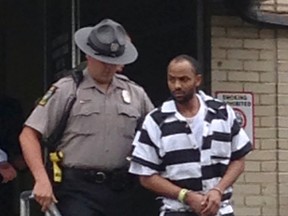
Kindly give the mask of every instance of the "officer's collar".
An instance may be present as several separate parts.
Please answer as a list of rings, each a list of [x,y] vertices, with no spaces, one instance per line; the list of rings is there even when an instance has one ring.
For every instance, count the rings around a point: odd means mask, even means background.
[[[83,71],[84,77],[82,84],[81,82],[81,87],[82,89],[93,88],[93,87],[98,88],[97,85],[92,77],[88,71],[86,67]],[[112,80],[111,85],[109,88],[118,88],[125,89],[127,88],[126,85],[114,76]]]
[[[117,88],[123,89],[127,89],[127,84],[126,86],[123,79],[121,79],[117,78],[117,74],[114,75],[114,76],[111,84]]]

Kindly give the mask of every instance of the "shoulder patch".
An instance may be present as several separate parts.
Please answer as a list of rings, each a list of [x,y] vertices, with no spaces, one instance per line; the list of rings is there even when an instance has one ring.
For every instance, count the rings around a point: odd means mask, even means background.
[[[46,104],[55,92],[56,92],[57,88],[56,86],[52,85],[49,89],[41,99],[38,104],[38,105],[43,106],[47,105]]]

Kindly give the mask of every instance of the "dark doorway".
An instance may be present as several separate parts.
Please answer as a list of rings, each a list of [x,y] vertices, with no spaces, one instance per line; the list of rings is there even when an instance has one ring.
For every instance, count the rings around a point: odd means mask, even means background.
[[[104,18],[110,18],[122,24],[125,28],[139,51],[139,55],[138,59],[135,63],[126,66],[124,73],[130,78],[143,86],[154,103],[158,105],[169,96],[168,90],[166,86],[166,68],[169,60],[179,54],[188,54],[197,58],[197,0],[172,0],[168,1],[156,0],[150,1],[128,0],[86,0],[80,2],[80,26],[94,25]]]

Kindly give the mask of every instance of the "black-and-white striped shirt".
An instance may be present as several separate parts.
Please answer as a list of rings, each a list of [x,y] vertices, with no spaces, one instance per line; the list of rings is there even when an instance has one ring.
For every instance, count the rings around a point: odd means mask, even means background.
[[[189,125],[186,120],[182,118],[176,107],[175,102],[171,100],[164,102],[161,107],[155,109],[147,115],[143,123],[141,130],[137,133],[133,143],[135,147],[132,156],[130,172],[139,175],[144,175],[148,176],[156,173],[167,179],[178,186],[199,192],[206,193],[211,189],[216,186],[226,172],[230,161],[239,159],[247,154],[253,148],[247,135],[237,122],[235,114],[231,107],[207,95],[200,91],[198,96],[204,101],[205,107],[205,113],[203,126],[202,145],[195,144],[191,138],[193,133]],[[189,211],[189,207],[175,200],[169,198],[163,197],[163,203],[162,210]],[[233,212],[232,206],[229,201],[232,195],[232,187],[229,187],[224,193],[220,210],[221,215],[227,215]]]

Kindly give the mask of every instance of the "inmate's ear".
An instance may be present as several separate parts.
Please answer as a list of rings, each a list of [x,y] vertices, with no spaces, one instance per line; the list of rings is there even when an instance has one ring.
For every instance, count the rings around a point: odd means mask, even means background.
[[[201,74],[197,74],[196,77],[196,87],[199,87],[201,85],[202,81],[202,75]]]

